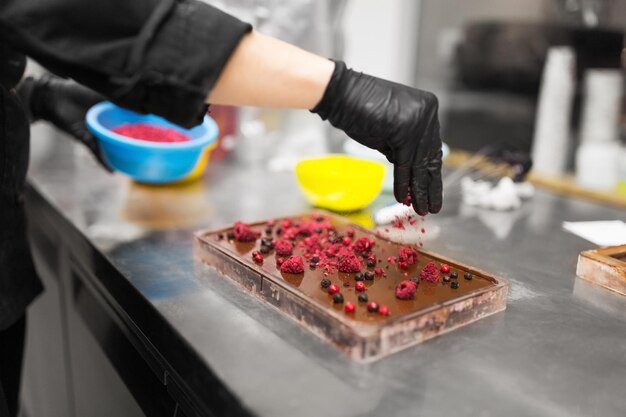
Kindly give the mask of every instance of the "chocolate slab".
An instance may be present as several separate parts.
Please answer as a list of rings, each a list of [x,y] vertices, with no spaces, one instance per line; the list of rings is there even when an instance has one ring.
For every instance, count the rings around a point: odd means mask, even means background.
[[[389,316],[367,311],[366,304],[357,300],[358,293],[355,289],[355,273],[331,272],[326,278],[340,286],[345,302],[356,303],[356,312],[344,313],[344,304],[334,304],[327,290],[319,286],[325,275],[322,267],[311,268],[306,260],[304,274],[286,274],[279,271],[274,250],[265,254],[262,265],[253,261],[252,252],[261,248],[261,239],[245,243],[226,238],[231,228],[214,231],[201,231],[197,233],[194,248],[196,256],[265,301],[271,304],[357,360],[370,361],[499,311],[505,309],[507,288],[505,282],[481,271],[412,246],[419,254],[418,263],[401,270],[395,263],[387,261],[389,256],[396,256],[403,244],[394,242],[336,216],[322,214],[330,222],[340,236],[346,236],[348,228],[354,231],[353,241],[361,237],[373,238],[375,243],[372,251],[378,260],[375,267],[366,267],[365,259],[361,259],[361,272],[372,271],[377,267],[382,268],[386,276],[377,276],[372,280],[364,280],[369,300],[389,307]],[[401,281],[419,276],[419,272],[431,260],[438,266],[446,262],[459,277],[445,283],[442,273],[437,283],[419,281],[414,299],[400,300],[395,297],[395,287]],[[271,236],[265,233],[267,221],[250,225],[264,237],[280,238],[273,226]],[[291,218],[295,223],[310,220],[320,214]],[[303,255],[303,249],[294,244],[294,255]],[[471,272],[472,280],[464,279],[465,272]],[[456,290],[450,286],[456,280],[459,285]]]
[[[581,278],[623,295],[626,295],[626,244],[620,246],[610,247],[586,251],[581,252],[578,259],[576,275]]]

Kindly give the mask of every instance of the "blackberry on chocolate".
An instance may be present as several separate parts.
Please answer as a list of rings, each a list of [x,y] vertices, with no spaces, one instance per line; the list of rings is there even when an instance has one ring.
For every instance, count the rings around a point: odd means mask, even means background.
[[[276,230],[276,235],[280,236],[282,233],[282,228],[280,227],[279,226]]]
[[[450,287],[453,289],[457,289],[459,288],[459,284],[458,281],[453,281],[450,283]]]
[[[467,280],[472,280],[473,276],[472,273],[468,272],[467,271],[464,275],[464,278]]]
[[[274,247],[273,239],[269,237],[265,237],[261,239],[261,244],[271,249]]]
[[[311,262],[309,265],[311,269],[314,269],[318,266],[316,265],[318,264]]]
[[[368,301],[368,297],[366,293],[362,293],[358,295],[358,301],[361,302],[366,302]]]
[[[443,280],[445,282],[450,282],[451,277],[448,275],[444,275]]]
[[[318,263],[320,260],[319,256],[314,256],[311,258],[311,262],[314,263]]]
[[[365,251],[364,250],[361,254],[362,257],[364,258],[368,258],[369,256],[369,252]]]
[[[231,231],[227,233],[227,237],[229,240],[233,240],[235,237],[233,232]]]
[[[457,272],[451,272],[450,274],[450,278],[453,279],[457,279],[458,277],[458,276]]]
[[[261,246],[260,251],[263,254],[268,254],[270,252],[270,248],[269,248],[266,246]]]
[[[358,281],[363,281],[365,277],[364,278],[364,274],[359,272],[355,276],[355,280]]]
[[[267,226],[265,229],[265,233],[268,235],[271,235],[273,231],[273,228],[271,226]]]
[[[371,268],[376,266],[376,261],[373,259],[368,259],[367,262],[367,266]]]
[[[322,288],[327,288],[331,285],[331,281],[329,279],[323,278],[325,279],[322,279],[320,284]]]
[[[364,278],[367,280],[373,280],[375,276],[375,274],[369,271],[368,271],[364,273]]]
[[[370,301],[367,305],[367,310],[370,312],[378,312],[379,308],[379,304],[373,301]]]
[[[419,277],[413,277],[409,279],[411,280],[410,281],[416,284],[417,286],[419,283]]]
[[[221,233],[219,233],[218,232],[217,237],[218,240],[222,240],[224,237],[225,236]]]
[[[344,302],[344,298],[342,294],[341,293],[337,293],[333,295],[333,301],[335,304],[339,304]]]

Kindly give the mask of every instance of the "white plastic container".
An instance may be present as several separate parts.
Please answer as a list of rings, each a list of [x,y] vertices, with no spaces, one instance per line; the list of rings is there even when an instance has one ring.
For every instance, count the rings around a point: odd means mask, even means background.
[[[618,181],[619,164],[621,152],[621,148],[618,142],[614,141],[588,141],[581,144],[577,152],[576,159],[576,182],[582,187],[599,190],[605,190],[610,191],[616,188]]]

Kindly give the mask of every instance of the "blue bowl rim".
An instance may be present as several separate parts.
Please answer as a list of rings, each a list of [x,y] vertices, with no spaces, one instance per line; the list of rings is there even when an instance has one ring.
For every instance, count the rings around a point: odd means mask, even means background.
[[[86,114],[86,123],[88,128],[102,140],[112,142],[120,142],[128,145],[150,149],[166,149],[170,150],[177,149],[203,148],[211,144],[217,139],[219,131],[217,124],[210,116],[205,115],[201,126],[205,127],[207,131],[204,135],[186,142],[164,143],[140,140],[127,137],[116,133],[102,125],[98,120],[98,116],[105,111],[116,109],[132,112],[133,111],[118,106],[111,102],[107,101],[103,101],[91,107]],[[164,119],[161,119],[168,125],[180,131],[190,130],[181,127]],[[149,116],[144,114],[137,113],[140,116]]]

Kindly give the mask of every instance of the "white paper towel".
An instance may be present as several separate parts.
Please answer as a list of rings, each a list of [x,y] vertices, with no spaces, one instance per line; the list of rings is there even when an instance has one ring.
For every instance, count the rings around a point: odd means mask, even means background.
[[[626,244],[626,223],[619,220],[613,221],[598,221],[576,222],[563,222],[563,228],[568,231],[581,237],[599,246],[614,246]]]

